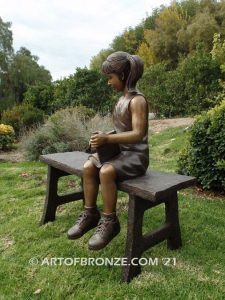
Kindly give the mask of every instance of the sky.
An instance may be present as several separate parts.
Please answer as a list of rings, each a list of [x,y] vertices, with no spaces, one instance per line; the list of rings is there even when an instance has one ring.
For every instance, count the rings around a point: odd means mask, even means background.
[[[128,27],[134,27],[140,23],[147,15],[151,15],[153,9],[158,7],[162,4],[168,6],[171,0],[72,0],[0,0],[0,16],[4,22],[12,22],[11,29],[13,33],[13,45],[15,52],[21,47],[25,47],[30,50],[32,54],[39,57],[38,63],[50,71],[54,80],[61,79],[74,73],[77,67],[89,67],[90,61],[93,56],[98,54],[100,50],[108,48],[114,37],[122,33]]]

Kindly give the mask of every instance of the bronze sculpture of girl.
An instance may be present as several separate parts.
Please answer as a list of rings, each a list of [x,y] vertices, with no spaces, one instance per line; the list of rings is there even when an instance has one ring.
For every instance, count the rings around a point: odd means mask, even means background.
[[[108,84],[117,91],[123,93],[116,105],[113,114],[113,123],[116,134],[108,134],[99,132],[91,136],[90,143],[92,148],[97,148],[105,144],[119,144],[120,150],[119,154],[105,162],[101,164],[97,152],[91,155],[84,165],[83,176],[83,184],[85,200],[84,210],[80,215],[76,223],[68,232],[68,238],[72,239],[76,239],[82,236],[91,229],[97,226],[95,234],[90,239],[88,245],[90,250],[98,250],[104,248],[120,231],[120,226],[118,218],[116,214],[117,190],[117,181],[144,175],[148,167],[149,161],[148,134],[148,104],[144,96],[136,89],[136,84],[143,74],[143,62],[138,56],[129,54],[125,52],[120,51],[110,54],[102,66],[102,70],[108,79]],[[100,183],[104,206],[102,216],[100,214],[97,208],[96,203]]]

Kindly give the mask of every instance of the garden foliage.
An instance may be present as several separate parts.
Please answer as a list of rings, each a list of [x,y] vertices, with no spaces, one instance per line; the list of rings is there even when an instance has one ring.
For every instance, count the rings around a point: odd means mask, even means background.
[[[62,109],[53,114],[46,122],[44,125],[40,126],[34,131],[33,130],[27,133],[23,138],[22,143],[22,147],[25,151],[26,158],[30,160],[38,160],[40,155],[59,152],[78,151],[84,151],[88,146],[90,137],[92,132],[98,130],[105,131],[113,129],[109,116],[101,117],[99,115],[93,116],[93,111],[82,106],[80,107]]]
[[[179,62],[178,67],[174,70],[168,71],[165,64],[155,64],[148,68],[140,82],[140,88],[147,98],[150,104],[151,110],[160,115],[167,117],[182,116],[200,114],[203,110],[207,110],[219,103],[218,100],[217,95],[222,89],[219,79],[224,77],[221,70],[219,61],[217,59],[213,59],[211,55],[203,50],[199,47],[198,51],[188,56]]]
[[[1,124],[0,125],[0,150],[11,150],[12,148],[15,137],[15,133],[13,127],[9,125]]]
[[[45,115],[43,111],[35,107],[34,107],[30,104],[24,104],[20,105],[16,105],[12,108],[4,111],[2,115],[1,121],[2,123],[12,125],[17,135],[22,131],[38,124],[43,123]]]
[[[221,104],[199,116],[191,129],[189,139],[187,145],[182,152],[178,162],[179,168],[179,172],[183,174],[195,176],[199,182],[204,188],[211,189],[221,189],[225,190],[225,97]]]

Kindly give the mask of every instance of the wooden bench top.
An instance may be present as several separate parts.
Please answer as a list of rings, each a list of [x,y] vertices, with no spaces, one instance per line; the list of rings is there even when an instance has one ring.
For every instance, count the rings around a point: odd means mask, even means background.
[[[162,201],[171,194],[181,189],[186,188],[192,186],[196,183],[196,179],[193,177],[175,174],[176,173],[168,173],[153,171],[150,170],[143,176],[132,179],[127,180],[118,183],[118,189],[121,191],[126,192],[132,195],[138,196],[144,199],[157,203]],[[68,152],[49,154],[40,156],[40,160],[51,166],[64,172],[82,177],[83,166],[89,155],[89,154],[83,152],[76,151],[72,152]]]

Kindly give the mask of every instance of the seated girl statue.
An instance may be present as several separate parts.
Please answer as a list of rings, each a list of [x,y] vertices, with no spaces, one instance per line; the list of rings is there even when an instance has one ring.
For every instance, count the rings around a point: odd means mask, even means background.
[[[84,164],[83,175],[84,203],[84,210],[73,227],[68,230],[68,239],[75,239],[79,238],[92,228],[97,227],[93,236],[89,239],[88,246],[90,250],[98,250],[104,248],[120,231],[120,224],[116,214],[117,192],[117,182],[143,175],[144,175],[148,167],[149,161],[148,134],[148,104],[144,96],[136,89],[136,84],[143,74],[143,62],[138,56],[119,51],[109,55],[102,65],[102,71],[107,76],[109,85],[118,92],[122,92],[122,95],[115,106],[113,114],[113,123],[116,134],[108,134],[100,132],[95,133],[91,136],[90,143],[92,149],[96,149],[105,144],[119,144],[120,150],[119,154],[105,162],[101,163],[97,153],[92,154]],[[101,186],[101,190],[103,201],[103,212],[101,217],[96,205],[99,183]]]

